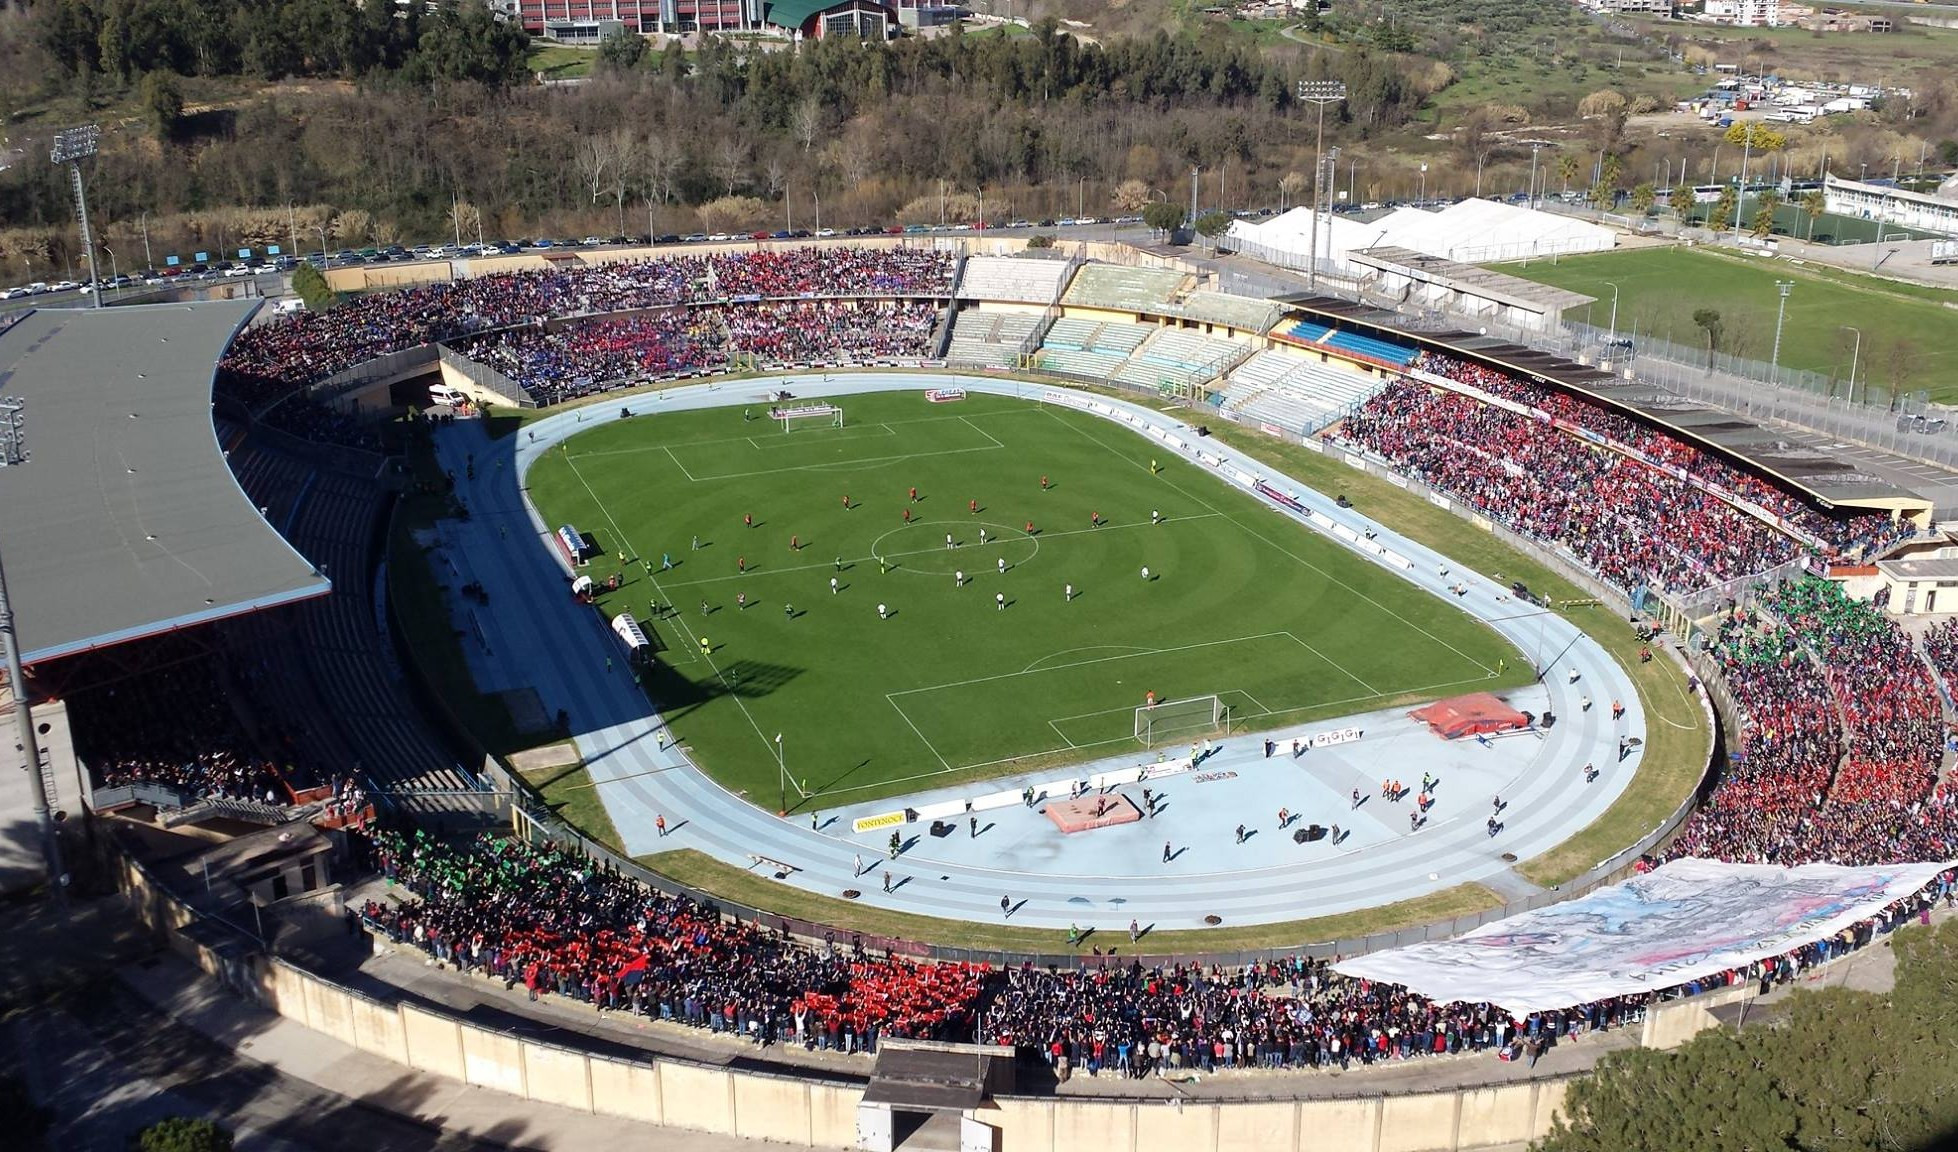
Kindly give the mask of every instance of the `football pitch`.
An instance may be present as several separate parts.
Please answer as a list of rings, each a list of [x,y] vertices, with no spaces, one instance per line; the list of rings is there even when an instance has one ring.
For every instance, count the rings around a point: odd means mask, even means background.
[[[1950,382],[1958,320],[1944,304],[1953,294],[1937,288],[1893,283],[1835,268],[1761,261],[1676,248],[1647,248],[1499,265],[1502,272],[1597,297],[1597,302],[1569,310],[1565,317],[1603,328],[1610,322],[1613,283],[1620,289],[1616,331],[1628,337],[1659,337],[1698,351],[1704,349],[1707,335],[1692,319],[1698,310],[1718,311],[1723,323],[1721,351],[1766,362],[1773,353],[1780,280],[1793,280],[1782,328],[1780,363],[1847,382],[1852,365],[1860,381],[1902,391],[1929,389],[1933,400],[1950,402],[1958,393]]]
[[[1527,681],[1527,667],[1486,626],[1268,509],[1154,442],[1083,413],[995,396],[932,404],[919,392],[843,397],[846,425],[782,429],[757,406],[643,416],[588,430],[534,464],[526,483],[546,522],[593,534],[604,553],[587,569],[599,583],[619,571],[623,586],[600,599],[606,616],[631,611],[660,650],[646,690],[703,768],[729,787],[772,802],[777,778],[777,734],[789,774],[815,802],[852,802],[1047,764],[1145,752],[1134,717],[1150,691],[1162,702],[1220,696],[1234,731],[1251,731]]]

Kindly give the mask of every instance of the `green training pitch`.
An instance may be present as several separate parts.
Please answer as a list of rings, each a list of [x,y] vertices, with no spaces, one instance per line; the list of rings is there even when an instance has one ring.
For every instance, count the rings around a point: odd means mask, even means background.
[[[550,524],[575,523],[606,551],[589,569],[601,584],[626,556],[621,587],[600,602],[607,616],[630,610],[662,650],[646,689],[706,771],[761,803],[776,800],[776,734],[781,733],[789,772],[819,803],[852,802],[1045,764],[1140,752],[1133,713],[1151,690],[1164,702],[1217,694],[1239,732],[1327,718],[1453,693],[1511,686],[1528,678],[1499,637],[1475,620],[1257,503],[1159,445],[1086,414],[1001,397],[932,404],[918,392],[844,397],[847,425],[782,429],[757,407],[664,414],[609,424],[579,435],[530,469],[530,494]]]
[[[1501,265],[1501,271],[1596,297],[1596,303],[1568,311],[1565,317],[1605,327],[1611,317],[1612,283],[1619,285],[1617,328],[1620,334],[1662,338],[1693,349],[1704,349],[1706,336],[1692,318],[1702,308],[1719,311],[1724,327],[1722,351],[1765,362],[1772,356],[1778,304],[1777,280],[1794,280],[1783,325],[1780,363],[1842,380],[1845,393],[1854,352],[1858,380],[1897,391],[1930,390],[1934,401],[1958,399],[1958,388],[1950,383],[1958,355],[1958,317],[1941,303],[1958,295],[1933,288],[1899,284],[1828,267],[1705,253],[1679,248],[1649,248]],[[1853,327],[1864,333],[1858,354]]]

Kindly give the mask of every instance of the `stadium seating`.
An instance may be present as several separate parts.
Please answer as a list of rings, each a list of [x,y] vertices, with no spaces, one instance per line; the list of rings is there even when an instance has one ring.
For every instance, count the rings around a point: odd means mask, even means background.
[[[1172,301],[1188,279],[1185,273],[1167,269],[1138,268],[1107,264],[1087,264],[1080,268],[1063,297],[1063,303],[1077,306],[1136,312],[1157,311]]]
[[[1417,350],[1396,343],[1340,329],[1323,342],[1328,348],[1377,362],[1403,368],[1412,364],[1417,356]]]
[[[1339,417],[1371,396],[1383,385],[1378,380],[1293,353],[1275,349],[1255,353],[1231,372],[1222,407],[1245,421],[1270,423],[1295,432],[1310,432]]]
[[[1215,378],[1250,351],[1248,346],[1232,341],[1212,338],[1193,331],[1164,327],[1138,347],[1115,372],[1113,378],[1136,387],[1154,388],[1166,379],[1178,385],[1200,384]]]
[[[945,356],[948,363],[986,368],[1005,369],[1013,367],[1020,347],[1037,329],[1041,317],[1031,314],[992,312],[966,308],[955,316],[952,337]]]
[[[1100,380],[1109,379],[1122,362],[1154,332],[1153,327],[1139,324],[1106,323],[1073,317],[1064,317],[1054,323],[1043,340],[1038,365],[1045,371]]]
[[[1289,327],[1286,334],[1296,340],[1308,343],[1320,343],[1333,332],[1330,326],[1307,320],[1299,320]]]
[[[1047,305],[1057,302],[1068,276],[1069,264],[1061,260],[986,256],[974,256],[967,260],[957,291],[959,300],[1012,302]]]

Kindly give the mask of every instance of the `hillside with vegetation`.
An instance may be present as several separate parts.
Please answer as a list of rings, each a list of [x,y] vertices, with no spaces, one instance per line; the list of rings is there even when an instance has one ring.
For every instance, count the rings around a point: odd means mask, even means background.
[[[106,129],[90,187],[96,219],[108,243],[174,251],[276,242],[314,249],[450,237],[664,233],[797,226],[1138,214],[1151,201],[1188,202],[1195,167],[1202,209],[1280,209],[1308,195],[1313,113],[1291,99],[1299,79],[1342,79],[1350,99],[1330,110],[1326,140],[1343,148],[1340,185],[1357,201],[1520,190],[1530,169],[1529,139],[1549,140],[1568,183],[1630,187],[1661,167],[1710,158],[1716,140],[1641,133],[1636,119],[1706,80],[1687,71],[1695,49],[1631,24],[1604,24],[1562,0],[1349,0],[1280,21],[1222,20],[1183,0],[1070,0],[1034,6],[1035,24],[1010,37],[963,32],[877,44],[822,41],[795,49],[717,38],[653,45],[634,36],[592,52],[538,47],[475,0],[446,0],[434,9],[313,0],[0,0],[0,102],[11,163],[0,175],[0,280],[58,267],[67,259],[72,210],[62,176],[42,159],[54,128],[95,119]],[[1912,102],[1791,143],[1788,156],[1864,162],[1931,149],[1951,132],[1941,73]],[[1894,43],[1958,54],[1958,37],[1912,33]],[[537,84],[537,73],[578,82]]]

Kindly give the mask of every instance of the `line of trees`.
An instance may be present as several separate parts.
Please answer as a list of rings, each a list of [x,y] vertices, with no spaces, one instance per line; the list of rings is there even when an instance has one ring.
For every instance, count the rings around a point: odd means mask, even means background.
[[[529,38],[517,24],[496,20],[482,0],[444,0],[438,7],[346,0],[33,0],[34,31],[58,79],[89,85],[126,85],[153,71],[200,76],[248,76],[266,80],[320,76],[354,78],[377,72],[398,74],[418,83],[465,80],[503,87],[525,79]]]

